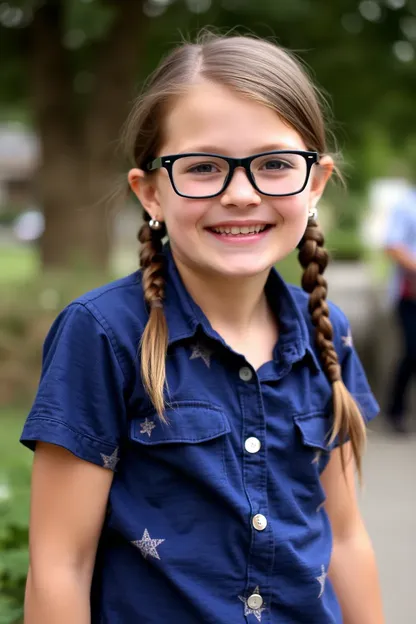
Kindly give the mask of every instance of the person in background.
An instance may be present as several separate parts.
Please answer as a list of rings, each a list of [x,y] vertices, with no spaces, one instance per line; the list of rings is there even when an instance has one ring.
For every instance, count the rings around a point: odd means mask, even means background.
[[[393,280],[393,298],[402,337],[402,354],[392,381],[388,398],[388,405],[387,418],[393,430],[399,433],[407,433],[405,419],[410,382],[416,371],[416,189],[409,190],[400,201],[396,204],[391,213],[387,229],[387,234],[385,240],[385,252],[395,265],[395,270]]]

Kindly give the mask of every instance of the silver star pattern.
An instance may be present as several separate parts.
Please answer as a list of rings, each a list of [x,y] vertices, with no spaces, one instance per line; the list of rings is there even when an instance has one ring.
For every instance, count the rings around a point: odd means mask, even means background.
[[[257,609],[252,609],[248,606],[247,601],[247,599],[241,596],[237,596],[244,604],[244,615],[246,616],[250,615],[254,615],[259,622],[261,622],[262,616],[262,612],[266,610],[266,609],[265,605]],[[259,594],[259,587],[255,587],[254,593]]]
[[[322,450],[317,450],[315,454],[313,459],[311,463],[314,464],[319,464],[322,454]]]
[[[157,551],[157,547],[166,540],[162,539],[151,539],[149,533],[147,529],[145,529],[142,539],[137,541],[132,541],[132,544],[138,548],[145,559],[149,556],[160,560],[160,557]]]
[[[154,421],[149,420],[146,418],[141,424],[141,429],[140,433],[142,434],[146,434],[150,437],[153,430],[156,426],[154,422]]]
[[[211,357],[214,351],[209,349],[204,345],[198,343],[191,346],[192,352],[190,358],[190,360],[201,358],[209,369],[210,367]]]
[[[350,329],[349,328],[347,336],[342,336],[342,341],[344,346],[352,348],[353,346],[353,339],[352,334]]]
[[[324,592],[326,582],[327,574],[325,571],[325,567],[323,564],[321,567],[321,574],[318,578],[317,576],[316,579],[320,584],[320,588],[321,586],[320,592],[318,598],[321,598]]]
[[[119,460],[118,455],[118,446],[113,453],[112,455],[108,456],[102,453],[100,453],[101,457],[103,461],[103,465],[104,467],[114,471]]]

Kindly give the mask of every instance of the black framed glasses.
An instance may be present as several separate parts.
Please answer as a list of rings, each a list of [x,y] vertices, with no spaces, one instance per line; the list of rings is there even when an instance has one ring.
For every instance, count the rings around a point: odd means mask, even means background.
[[[162,156],[155,159],[147,164],[147,170],[152,171],[162,168],[167,170],[174,191],[180,196],[192,199],[212,198],[222,194],[229,184],[237,167],[243,167],[252,185],[260,194],[277,197],[294,195],[303,191],[307,184],[312,166],[318,162],[318,153],[310,151],[286,150],[276,150],[257,154],[244,158],[232,158],[217,154],[203,153],[190,153]]]

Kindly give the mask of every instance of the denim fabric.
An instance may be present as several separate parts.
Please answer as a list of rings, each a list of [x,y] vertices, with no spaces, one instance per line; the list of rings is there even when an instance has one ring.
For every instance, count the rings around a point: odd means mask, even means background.
[[[328,462],[331,450],[326,443],[332,424],[331,387],[323,373],[313,343],[313,330],[308,313],[307,296],[298,288],[286,285],[275,270],[271,271],[265,290],[279,322],[280,335],[271,360],[255,371],[242,355],[233,351],[215,331],[184,288],[168,247],[165,248],[167,282],[165,311],[169,329],[166,406],[167,425],[161,423],[142,387],[138,348],[147,317],[139,272],[86,294],[68,306],[55,321],[45,342],[42,374],[39,389],[20,440],[32,450],[38,440],[60,445],[80,458],[115,471],[98,551],[91,593],[92,624],[244,624],[342,624],[340,608],[327,575],[333,540],[319,477]],[[352,344],[348,323],[342,312],[331,303],[330,314],[334,329],[334,342],[341,361],[344,381],[359,403],[366,422],[379,412]]]

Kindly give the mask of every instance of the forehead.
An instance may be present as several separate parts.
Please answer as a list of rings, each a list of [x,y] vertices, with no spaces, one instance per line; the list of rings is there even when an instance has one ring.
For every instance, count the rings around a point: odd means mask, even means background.
[[[269,149],[287,148],[292,149],[305,149],[305,145],[299,133],[289,125],[271,108],[237,93],[226,87],[207,82],[201,82],[190,87],[188,91],[177,99],[165,117],[164,132],[165,139],[162,148],[162,153],[174,153],[194,151],[217,151],[226,155],[243,156]]]

